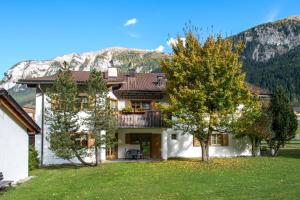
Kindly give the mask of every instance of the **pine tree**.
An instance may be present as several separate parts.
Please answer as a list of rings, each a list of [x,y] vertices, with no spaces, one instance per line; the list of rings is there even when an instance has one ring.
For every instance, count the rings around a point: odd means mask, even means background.
[[[245,81],[245,75],[241,69],[240,55],[243,45],[239,44],[233,51],[233,42],[229,39],[223,39],[220,35],[216,38],[211,36],[202,44],[191,29],[185,32],[185,42],[178,36],[176,44],[172,46],[173,53],[170,59],[164,60],[161,64],[163,72],[166,74],[167,82],[167,98],[168,105],[161,105],[164,114],[172,114],[172,120],[166,118],[166,121],[176,129],[180,129],[185,133],[191,134],[200,141],[202,152],[202,161],[209,161],[209,141],[213,132],[224,133],[229,126],[231,115],[236,112],[238,106],[248,100],[251,95],[247,88]]]
[[[298,124],[296,116],[293,111],[293,109],[287,97],[285,96],[283,88],[279,87],[281,88],[277,88],[273,98],[271,102],[272,122],[272,129],[274,133],[269,141],[268,141],[270,146],[272,155],[275,156],[278,154],[278,150],[286,144],[286,142],[287,142],[295,137]]]
[[[97,72],[96,70],[92,70],[87,81],[88,93],[89,96],[92,101],[91,107],[88,112],[88,116],[85,121],[87,125],[89,131],[93,133],[95,153],[96,165],[101,161],[99,150],[102,148],[113,146],[116,141],[115,134],[116,121],[116,117],[111,109],[110,102],[108,98],[108,89],[101,72]],[[102,132],[105,131],[105,134]]]
[[[76,157],[82,162],[81,156],[86,155],[86,148],[77,142],[79,135],[78,136],[79,124],[78,111],[76,103],[77,94],[78,94],[77,86],[76,82],[72,78],[72,74],[68,66],[65,62],[63,69],[62,67],[58,72],[57,77],[52,86],[47,92],[48,102],[51,106],[47,111],[46,119],[49,126],[49,135],[47,138],[50,142],[50,148],[58,157],[69,160]]]

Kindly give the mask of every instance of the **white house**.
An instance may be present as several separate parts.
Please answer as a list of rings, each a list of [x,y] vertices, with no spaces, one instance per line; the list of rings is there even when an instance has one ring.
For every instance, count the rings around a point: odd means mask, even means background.
[[[157,108],[155,102],[162,102],[165,94],[165,86],[166,80],[163,73],[117,73],[116,68],[110,68],[107,73],[103,74],[108,87],[110,88],[109,96],[112,106],[118,114],[118,127],[116,135],[119,142],[115,147],[102,152],[101,160],[110,159],[120,159],[125,158],[129,150],[142,150],[144,158],[158,158],[167,159],[171,157],[201,157],[201,148],[198,141],[189,134],[183,135],[180,131],[176,131],[166,126],[163,121],[161,113]],[[48,129],[44,117],[45,109],[51,106],[46,99],[48,98],[44,92],[46,88],[51,86],[57,75],[51,76],[20,80],[19,83],[36,88],[36,111],[35,115],[37,123],[42,127],[41,135],[39,139],[36,138],[36,147],[39,152],[44,165],[55,164],[68,163],[68,161],[57,158],[49,149],[49,141],[45,140],[48,134]],[[211,138],[209,152],[211,157],[220,157],[247,156],[251,155],[251,145],[247,139],[235,139],[229,134],[213,134]],[[72,76],[79,86],[80,90],[79,101],[78,107],[82,108],[81,116],[88,103],[88,97],[86,93],[86,81],[89,75],[88,71],[73,71]],[[263,98],[269,98],[270,92],[266,90],[250,85],[250,89],[253,93],[257,93]],[[91,136],[85,135],[86,145],[90,144]]]
[[[3,174],[5,179],[17,182],[28,177],[28,158],[29,136],[38,133],[40,130],[39,126],[34,122],[31,118],[4,89],[0,89],[0,170]]]

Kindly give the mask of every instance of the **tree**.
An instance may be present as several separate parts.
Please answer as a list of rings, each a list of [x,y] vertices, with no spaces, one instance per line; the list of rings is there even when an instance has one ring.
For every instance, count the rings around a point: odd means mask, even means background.
[[[276,89],[274,96],[271,102],[272,124],[272,129],[274,134],[272,136],[269,141],[268,140],[270,146],[272,155],[275,156],[279,153],[278,152],[279,148],[284,146],[287,142],[295,137],[298,124],[296,116],[293,111],[293,109],[287,97],[285,96],[284,91],[281,87],[280,87]]]
[[[260,103],[257,97],[254,96],[253,100],[248,102],[248,104],[243,106],[239,113],[240,113],[240,117],[238,120],[234,120],[232,125],[233,129],[232,131],[235,135],[236,138],[240,138],[247,137],[250,139],[252,148],[252,155],[254,158],[257,154],[258,149],[260,149],[260,145],[262,140],[269,138],[272,133],[271,128],[271,115],[268,106]]]
[[[80,136],[78,135],[79,125],[78,109],[77,108],[76,102],[78,91],[76,82],[72,78],[72,74],[68,66],[65,62],[63,67],[58,71],[57,77],[53,84],[51,88],[47,90],[48,102],[51,106],[47,111],[46,119],[49,126],[49,135],[47,138],[50,142],[50,148],[58,157],[69,160],[75,157],[77,157],[80,162],[85,163],[80,157],[86,155],[86,147],[76,142]]]
[[[108,89],[106,84],[103,78],[102,73],[95,70],[92,70],[87,81],[88,93],[89,96],[92,101],[91,107],[88,111],[88,116],[85,123],[87,124],[88,130],[93,133],[94,141],[95,154],[96,166],[101,160],[99,150],[105,146],[108,147],[115,143],[115,137],[116,117],[111,109],[110,102],[108,98]],[[101,131],[105,131],[105,135],[103,132]]]
[[[236,111],[239,105],[248,100],[251,95],[247,88],[245,81],[245,74],[241,71],[240,53],[243,48],[243,44],[238,44],[234,49],[232,40],[228,39],[223,39],[220,35],[216,38],[211,36],[202,44],[191,29],[185,31],[185,42],[178,35],[177,42],[172,47],[173,52],[170,58],[162,61],[161,65],[168,81],[166,86],[167,94],[166,99],[169,105],[160,105],[163,113],[172,115],[172,119],[165,118],[166,122],[173,126],[173,128],[182,130],[183,134],[190,133],[200,141],[202,153],[202,161],[209,161],[209,141],[213,132],[224,133],[230,125],[230,118]]]

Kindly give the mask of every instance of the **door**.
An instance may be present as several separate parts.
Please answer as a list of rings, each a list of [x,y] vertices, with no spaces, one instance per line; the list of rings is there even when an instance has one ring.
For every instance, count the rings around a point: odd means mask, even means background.
[[[151,135],[149,134],[141,134],[140,137],[140,149],[141,149],[143,153],[143,157],[146,158],[150,158],[151,154]]]
[[[151,149],[151,157],[154,158],[161,158],[161,134],[152,134]]]

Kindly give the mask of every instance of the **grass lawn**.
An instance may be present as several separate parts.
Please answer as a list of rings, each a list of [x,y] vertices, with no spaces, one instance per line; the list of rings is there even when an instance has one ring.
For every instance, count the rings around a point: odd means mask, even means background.
[[[78,199],[202,199],[296,199],[300,199],[300,148],[297,149],[288,149],[282,150],[278,158],[264,157],[251,158],[249,157],[218,159],[213,159],[212,163],[208,165],[201,163],[197,160],[172,160],[159,162],[145,163],[120,163],[104,164],[98,167],[84,167],[80,168],[72,167],[64,167],[34,170],[31,175],[37,176],[34,179],[15,188],[9,189],[5,192],[0,193],[0,200],[36,200],[65,199],[69,200]]]

